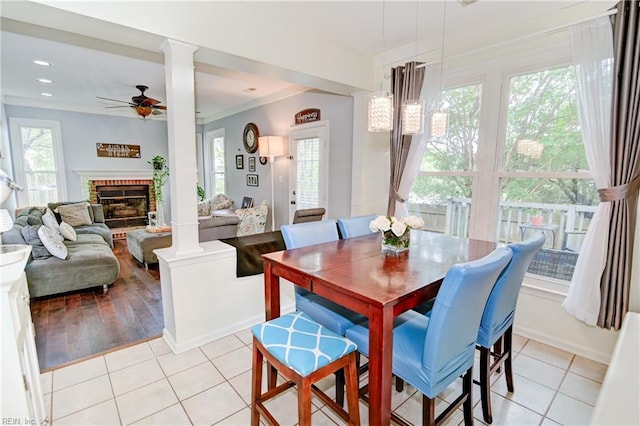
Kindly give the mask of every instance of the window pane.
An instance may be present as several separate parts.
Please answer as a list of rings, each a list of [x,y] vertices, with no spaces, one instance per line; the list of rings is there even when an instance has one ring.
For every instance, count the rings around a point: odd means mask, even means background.
[[[24,156],[24,160],[25,172],[32,171],[55,171],[55,164],[53,150],[53,138],[52,129],[42,128],[21,127],[21,139]]]
[[[214,139],[213,145],[214,155],[214,171],[218,173],[223,173],[223,179],[224,181],[225,164],[224,155],[225,151],[224,146],[224,138],[220,137]]]
[[[475,170],[479,128],[480,101],[482,86],[478,84],[454,89],[443,92],[443,108],[448,114],[448,130],[446,136],[429,140],[427,148],[421,167],[422,171],[470,171]]]
[[[588,170],[579,122],[576,99],[575,76],[573,67],[565,67],[556,69],[543,71],[511,78],[503,168],[509,171],[560,171],[567,172]]]
[[[296,198],[296,204],[298,209],[318,207],[319,203],[319,183],[320,142],[319,138],[311,138],[296,141],[296,177],[297,181]]]
[[[57,199],[56,175],[55,172],[40,172],[38,173],[26,172],[27,183],[26,187],[29,206],[45,206],[47,203]]]
[[[215,190],[215,194],[221,193],[225,193],[225,174],[223,173],[215,173],[214,177],[215,179],[215,185],[214,183]]]
[[[578,252],[582,249],[582,241],[596,208],[598,196],[594,181],[590,179],[552,179],[530,178],[503,178],[501,181],[502,193],[497,225],[497,240],[505,243],[524,240],[537,231],[545,233],[547,239],[543,248],[536,256],[528,271],[536,274],[569,281],[573,273]]]
[[[408,209],[410,214],[422,217],[425,222],[425,230],[440,232],[455,236],[468,236],[468,229],[471,200],[471,192],[472,178],[465,176],[423,176],[417,178],[408,201]]]

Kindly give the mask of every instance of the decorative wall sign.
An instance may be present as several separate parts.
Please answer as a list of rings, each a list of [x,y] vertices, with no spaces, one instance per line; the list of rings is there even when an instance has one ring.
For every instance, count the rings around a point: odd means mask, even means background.
[[[315,121],[321,120],[321,113],[320,109],[313,108],[309,108],[301,111],[295,114],[295,125],[297,125]]]
[[[237,155],[236,156],[236,169],[244,169],[244,156],[241,154]]]
[[[117,144],[101,143],[96,143],[97,156],[100,157],[123,158],[141,158],[140,145]]]
[[[250,157],[248,157],[248,171],[251,172],[255,172],[256,170],[256,158],[252,156]]]
[[[247,174],[247,186],[255,186],[255,187],[259,186],[258,175],[256,174]]]

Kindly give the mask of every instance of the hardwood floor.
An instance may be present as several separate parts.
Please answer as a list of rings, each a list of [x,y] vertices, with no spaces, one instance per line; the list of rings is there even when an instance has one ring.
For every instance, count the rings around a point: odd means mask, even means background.
[[[33,299],[31,301],[31,313],[36,332],[36,344],[41,371],[44,372],[80,359],[107,352],[161,335],[163,327],[163,317],[160,282],[157,266],[148,270],[138,265],[126,249],[126,240],[115,240],[114,252],[120,263],[120,275],[105,294],[101,287],[78,292]]]

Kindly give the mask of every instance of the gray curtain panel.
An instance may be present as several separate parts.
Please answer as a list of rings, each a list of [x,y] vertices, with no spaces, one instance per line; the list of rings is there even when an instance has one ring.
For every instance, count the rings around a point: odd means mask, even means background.
[[[611,154],[612,170],[611,183],[612,187],[599,190],[601,201],[611,202],[612,207],[606,266],[601,281],[601,302],[598,323],[599,327],[619,329],[624,315],[628,310],[631,276],[632,256],[637,213],[638,191],[640,187],[640,33],[640,13],[639,0],[623,1],[616,4],[617,12],[614,19],[614,78],[612,98]]]
[[[403,102],[407,100],[416,100],[419,98],[424,78],[424,67],[418,68],[420,63],[413,61],[405,64],[406,65],[392,68],[391,79],[391,92],[393,95],[394,118],[393,116],[393,129],[390,136],[390,184],[387,214],[394,217],[395,211],[396,201],[403,203],[405,200],[401,198],[398,192],[408,156],[412,135],[402,135],[401,120],[401,107]]]

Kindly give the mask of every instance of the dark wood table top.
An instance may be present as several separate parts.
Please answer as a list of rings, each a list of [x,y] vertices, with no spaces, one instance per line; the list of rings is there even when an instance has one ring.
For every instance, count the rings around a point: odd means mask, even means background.
[[[492,242],[453,237],[431,232],[414,230],[411,235],[410,250],[397,255],[381,253],[381,233],[305,247],[262,255],[264,259],[275,261],[276,275],[279,268],[288,269],[309,274],[310,283],[307,288],[314,292],[320,290],[312,288],[314,283],[322,282],[322,287],[345,293],[368,304],[378,305],[397,304],[405,297],[429,284],[438,282],[443,279],[451,265],[483,257],[495,249],[496,244]]]

